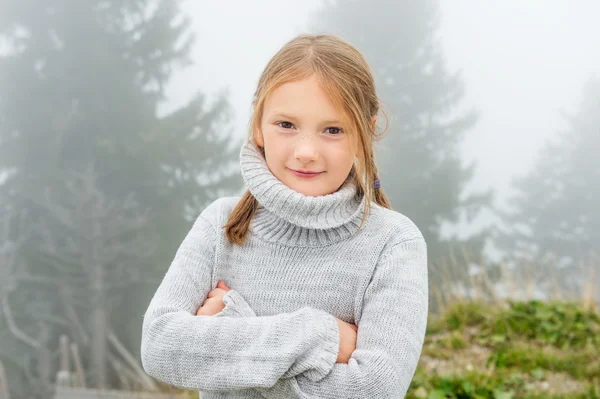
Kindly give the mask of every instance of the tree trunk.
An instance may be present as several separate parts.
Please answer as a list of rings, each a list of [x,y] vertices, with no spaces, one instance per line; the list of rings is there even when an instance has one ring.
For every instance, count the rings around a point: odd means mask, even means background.
[[[93,328],[92,335],[92,365],[95,382],[96,387],[100,389],[106,389],[108,381],[107,372],[107,352],[108,348],[107,341],[107,322],[104,293],[105,288],[103,270],[102,265],[97,265],[94,270],[95,274],[93,283],[94,287],[94,293],[95,297],[92,315],[93,318],[92,323]]]
[[[37,370],[39,377],[39,388],[44,398],[45,397],[51,397],[53,389],[52,385],[51,359],[50,342],[50,329],[46,323],[40,322],[39,325],[39,329],[38,338],[39,346],[37,350]]]
[[[5,371],[4,367],[1,361],[0,362],[0,399],[10,399],[10,395],[8,389],[7,377]]]

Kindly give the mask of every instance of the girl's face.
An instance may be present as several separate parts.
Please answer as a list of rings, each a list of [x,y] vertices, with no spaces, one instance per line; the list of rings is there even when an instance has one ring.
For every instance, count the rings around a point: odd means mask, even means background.
[[[320,196],[336,192],[348,176],[354,162],[356,154],[352,151],[350,134],[342,122],[342,115],[333,105],[325,92],[314,77],[284,84],[272,91],[265,101],[260,132],[255,135],[255,143],[264,148],[267,165],[274,176],[291,189],[308,196]],[[303,174],[299,172],[311,172],[311,174]]]

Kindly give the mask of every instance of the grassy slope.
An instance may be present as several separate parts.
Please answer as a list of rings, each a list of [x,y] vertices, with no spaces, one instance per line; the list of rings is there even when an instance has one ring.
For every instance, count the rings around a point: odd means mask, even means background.
[[[508,302],[503,305],[488,306],[481,302],[458,302],[451,306],[439,317],[430,320],[420,363],[406,398],[425,398],[429,399],[446,398],[489,398],[498,399],[521,398],[600,398],[600,313],[584,309],[579,304],[560,302],[544,302],[534,300],[525,302]]]

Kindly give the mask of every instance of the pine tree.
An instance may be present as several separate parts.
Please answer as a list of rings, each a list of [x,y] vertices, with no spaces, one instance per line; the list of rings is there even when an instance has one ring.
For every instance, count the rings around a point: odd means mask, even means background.
[[[438,2],[433,0],[389,2],[382,0],[347,0],[327,3],[314,17],[311,27],[311,31],[336,34],[352,43],[363,53],[373,69],[378,93],[390,120],[389,131],[376,150],[382,186],[394,209],[410,217],[423,232],[428,244],[430,263],[440,266],[460,257],[460,268],[454,272],[457,279],[465,277],[465,265],[470,256],[474,262],[479,260],[483,243],[483,234],[466,241],[456,238],[444,238],[441,233],[444,222],[457,223],[462,214],[474,218],[481,208],[491,202],[490,193],[469,196],[465,198],[464,191],[474,172],[474,164],[465,166],[460,158],[459,148],[465,132],[474,126],[478,117],[477,111],[469,111],[458,115],[455,111],[465,93],[459,74],[450,74],[445,64],[441,46],[436,37],[439,21]],[[431,272],[432,280],[440,278],[442,274]],[[464,250],[469,256],[459,256],[459,249]]]
[[[560,274],[554,278],[568,290],[580,290],[583,272],[587,266],[596,269],[596,276],[600,278],[598,267],[600,260],[600,210],[598,206],[600,197],[600,165],[597,158],[600,153],[600,80],[590,80],[585,86],[578,111],[573,115],[567,115],[568,128],[558,133],[555,139],[548,141],[539,154],[533,168],[530,173],[514,181],[515,194],[510,203],[511,208],[506,216],[507,228],[499,240],[500,246],[507,251],[507,257],[521,267],[526,263],[533,264],[537,270],[536,282],[548,282],[547,277],[551,275],[550,268]]]
[[[189,19],[179,11],[179,1],[134,0],[122,1],[5,0],[0,7],[0,41],[6,50],[0,54],[0,169],[6,173],[0,191],[3,212],[27,217],[40,234],[30,239],[19,257],[28,266],[20,275],[51,277],[64,283],[74,284],[73,277],[89,266],[82,255],[90,248],[72,247],[74,242],[115,239],[100,235],[90,226],[90,237],[81,237],[82,226],[65,227],[64,221],[75,218],[69,212],[89,210],[126,203],[130,197],[147,216],[143,224],[123,235],[122,242],[149,240],[158,235],[152,259],[143,255],[134,258],[130,252],[104,254],[106,271],[120,262],[126,262],[128,274],[140,277],[138,282],[110,291],[112,301],[118,301],[113,313],[101,315],[92,320],[84,313],[94,303],[78,304],[74,308],[88,330],[104,316],[133,353],[137,355],[143,310],[171,261],[177,247],[200,210],[218,196],[233,194],[241,188],[241,178],[236,170],[239,146],[235,145],[229,123],[231,111],[224,94],[210,102],[199,92],[184,106],[165,116],[159,116],[158,108],[165,100],[165,87],[175,69],[190,65],[189,52],[194,39],[189,30]],[[27,288],[40,293],[34,306],[55,315],[65,311],[61,298],[60,285],[45,287],[49,295],[22,282],[10,301],[17,306],[34,300],[26,296]],[[93,219],[107,232],[129,216],[113,211],[111,220]],[[95,201],[81,204],[72,187],[85,187]],[[89,170],[94,170],[93,186],[82,186],[86,180],[73,178]],[[36,320],[16,320],[25,332],[35,332]],[[103,385],[111,383],[106,367],[94,377]],[[79,326],[53,328],[53,339],[61,332],[73,333]],[[42,232],[55,239],[50,253]],[[89,280],[74,288],[85,291]]]
[[[19,191],[35,190],[43,179],[43,173],[55,173],[60,176],[61,170],[79,170],[91,160],[105,176],[103,186],[116,192],[132,189],[168,221],[174,218],[169,209],[184,213],[189,222],[198,208],[219,192],[239,188],[241,181],[231,168],[237,156],[237,148],[230,146],[232,137],[226,123],[230,118],[230,111],[224,96],[210,105],[200,92],[185,106],[162,118],[157,117],[157,107],[165,100],[164,88],[174,67],[190,65],[188,54],[194,38],[188,33],[189,21],[178,12],[179,1],[165,2],[147,0],[74,2],[54,0],[40,5],[36,1],[6,1],[0,20],[0,32],[11,49],[0,61],[0,102],[1,128],[0,167],[15,172],[5,185]],[[196,180],[201,174],[205,179],[199,186]]]

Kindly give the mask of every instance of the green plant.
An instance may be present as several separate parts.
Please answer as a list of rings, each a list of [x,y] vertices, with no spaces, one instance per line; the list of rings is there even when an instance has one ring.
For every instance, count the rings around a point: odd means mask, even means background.
[[[500,345],[520,338],[537,341],[542,344],[549,344],[561,349],[582,349],[589,347],[600,348],[600,315],[589,310],[584,310],[574,303],[541,302],[537,300],[525,302],[508,301],[510,306],[508,310],[497,314],[495,318],[489,318],[485,320],[478,338],[479,343],[485,345]]]

